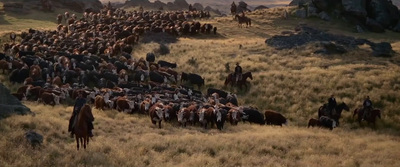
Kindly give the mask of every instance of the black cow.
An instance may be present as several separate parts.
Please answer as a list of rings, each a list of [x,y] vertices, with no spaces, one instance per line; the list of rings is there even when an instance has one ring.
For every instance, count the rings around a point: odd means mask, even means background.
[[[220,109],[216,109],[216,114],[214,115],[216,115],[215,119],[216,119],[215,121],[218,129],[221,130],[223,129],[225,121],[227,117],[227,110],[226,110],[222,108],[218,108]]]
[[[219,97],[226,98],[227,98],[228,93],[222,90],[221,90],[214,88],[208,88],[207,91],[207,96],[210,96],[214,93],[218,93]]]
[[[238,101],[236,96],[231,94],[229,94],[226,99],[227,99],[227,102],[229,102],[237,106],[238,106]]]
[[[0,53],[0,60],[2,60],[6,58],[6,57],[4,53]]]
[[[150,71],[149,76],[150,80],[154,82],[160,83],[164,83],[164,77],[160,74],[156,72],[152,71]]]
[[[330,130],[334,130],[332,129],[335,128],[337,124],[336,125],[336,121],[326,116],[321,116],[319,119],[320,126],[322,127],[329,128]]]
[[[109,80],[115,83],[118,83],[118,78],[120,77],[116,74],[109,72],[105,72],[102,76],[102,78],[106,78],[104,79]]]
[[[177,64],[175,63],[171,63],[166,61],[160,60],[159,59],[158,64],[160,67],[163,67],[176,68],[177,66]]]
[[[155,61],[155,57],[154,53],[147,53],[146,56],[146,61],[150,62],[154,62]]]
[[[246,120],[250,122],[256,123],[262,125],[266,124],[265,123],[264,119],[264,115],[262,114],[258,111],[254,109],[246,108],[244,110],[243,108],[242,119],[244,123]]]
[[[29,69],[22,68],[24,69],[14,69],[9,76],[9,79],[11,83],[20,83],[24,82],[25,79],[29,77]]]
[[[204,80],[200,75],[191,73],[188,74],[184,72],[182,72],[181,78],[181,82],[185,80],[185,81],[189,81],[192,84],[196,84],[200,90],[200,88],[203,84],[204,86]]]

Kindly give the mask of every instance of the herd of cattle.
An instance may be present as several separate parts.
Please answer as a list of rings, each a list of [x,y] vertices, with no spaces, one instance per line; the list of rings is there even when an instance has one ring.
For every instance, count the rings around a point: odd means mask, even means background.
[[[198,21],[188,21],[194,18],[203,17],[202,11],[199,16],[193,11],[166,12],[154,11],[139,11],[127,12],[123,10],[106,7],[99,13],[86,12],[81,19],[67,13],[57,16],[58,23],[62,23],[62,18],[66,20],[66,25],[60,24],[55,31],[40,31],[31,29],[20,34],[21,40],[20,44],[15,42],[16,36],[13,32],[9,37],[14,43],[4,44],[4,53],[0,53],[0,72],[4,73],[8,72],[10,83],[24,83],[13,95],[21,100],[37,101],[46,104],[55,105],[68,102],[75,99],[81,92],[94,107],[101,110],[112,109],[128,113],[139,113],[149,115],[153,124],[158,123],[161,129],[161,121],[176,121],[183,127],[188,123],[192,125],[198,123],[207,128],[208,124],[216,124],[218,129],[222,129],[226,119],[234,126],[241,120],[262,124],[281,125],[287,123],[287,119],[278,112],[267,110],[262,114],[254,107],[239,106],[235,95],[218,89],[208,88],[206,95],[183,84],[184,80],[200,87],[204,85],[204,80],[201,75],[174,71],[178,64],[160,60],[156,63],[154,53],[148,53],[145,58],[136,59],[131,56],[134,44],[138,42],[139,36],[149,33],[165,32],[175,35],[217,32],[210,23],[201,25]],[[182,86],[177,86],[180,81]]]

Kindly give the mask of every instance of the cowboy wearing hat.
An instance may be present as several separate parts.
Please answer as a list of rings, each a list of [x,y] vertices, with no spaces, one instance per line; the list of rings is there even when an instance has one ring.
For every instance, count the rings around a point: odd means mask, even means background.
[[[236,83],[240,80],[242,79],[242,68],[239,64],[239,62],[236,63],[235,72],[234,71],[235,75],[234,74],[236,82]]]

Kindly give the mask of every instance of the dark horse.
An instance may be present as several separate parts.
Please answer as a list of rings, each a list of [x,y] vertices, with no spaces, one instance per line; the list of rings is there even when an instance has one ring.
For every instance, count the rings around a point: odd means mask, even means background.
[[[79,151],[79,138],[82,146],[83,144],[84,149],[86,149],[86,146],[89,142],[89,129],[88,125],[90,120],[90,122],[94,121],[94,118],[91,111],[91,107],[89,105],[85,104],[82,108],[78,115],[78,117],[75,125],[73,130],[74,132],[77,144],[77,148]]]
[[[242,24],[246,24],[246,27],[251,27],[251,19],[245,16],[241,16],[238,14],[236,14],[235,17],[236,20],[238,20],[238,25],[241,29],[243,27]]]
[[[377,116],[380,120],[381,118],[381,110],[377,109],[373,109],[373,110],[368,113],[370,114],[367,114],[365,119],[369,125],[371,122],[375,128],[376,117],[377,119]],[[358,118],[357,118],[360,125],[361,125],[362,118],[364,111],[362,108],[356,108],[354,111],[353,115],[353,119],[358,113]]]
[[[241,90],[242,86],[243,84],[247,90],[247,86],[246,82],[247,78],[251,78],[249,79],[253,80],[252,74],[251,72],[247,72],[242,74],[242,79],[237,81],[236,86],[238,86]],[[234,77],[234,73],[230,73],[232,74],[229,74],[225,80],[225,86],[229,84],[230,83],[232,87],[235,84],[236,80],[235,75]]]
[[[331,118],[337,122],[337,126],[339,126],[339,119],[341,118],[341,114],[343,110],[349,111],[349,107],[343,102],[342,103],[336,106],[335,111],[334,113],[329,113],[331,112],[327,111],[327,105],[324,105],[319,108],[318,113],[318,118],[320,118],[322,116],[329,116],[327,117]]]

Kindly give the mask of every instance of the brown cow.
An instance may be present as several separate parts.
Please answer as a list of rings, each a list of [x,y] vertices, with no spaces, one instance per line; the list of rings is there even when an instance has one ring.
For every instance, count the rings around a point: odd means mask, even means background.
[[[4,60],[0,60],[0,70],[2,70],[3,75],[7,69],[7,72],[8,70],[9,73],[12,68],[12,63],[10,63]]]
[[[17,93],[21,93],[22,95],[22,93],[27,94],[28,88],[32,87],[32,85],[25,85],[23,86],[22,86],[17,89]]]
[[[56,86],[61,87],[63,83],[60,77],[58,76],[57,76],[53,78],[52,83],[54,85],[58,85]]]
[[[240,113],[237,109],[232,109],[234,108],[230,109],[228,112],[228,115],[227,115],[229,122],[230,120],[231,125],[237,125],[241,118]]]
[[[177,116],[178,122],[180,126],[186,127],[186,122],[190,121],[190,117],[191,113],[189,109],[185,108],[183,108],[179,110],[177,114]]]
[[[212,107],[208,107],[210,108],[201,108],[198,112],[199,118],[199,122],[203,125],[206,130],[207,128],[208,123],[212,124],[211,125],[211,127],[213,127],[216,116],[215,118],[215,109]]]
[[[30,68],[29,76],[34,80],[39,80],[41,77],[41,70],[40,66],[36,65],[32,65]]]
[[[44,104],[56,105],[60,104],[59,101],[60,99],[61,98],[53,93],[44,92],[41,96],[41,99]]]
[[[33,81],[34,80],[30,77],[29,77],[25,79],[23,85],[31,85]]]
[[[164,112],[162,103],[158,103],[154,104],[149,110],[149,114],[151,119],[151,121],[155,126],[158,121],[159,125],[159,128],[161,128],[161,122],[163,119]]]
[[[144,114],[148,113],[150,106],[150,101],[151,100],[147,99],[141,102],[139,111],[143,114]]]
[[[308,129],[311,125],[311,127],[317,126],[320,126],[320,123],[318,119],[311,118],[308,123]]]
[[[122,111],[128,113],[132,113],[133,111],[135,102],[130,100],[126,99],[126,97],[121,97],[117,99],[116,104],[116,108],[118,111]]]
[[[95,97],[95,108],[98,109],[104,110],[104,106],[106,105],[103,97],[104,96],[98,95]]]
[[[20,101],[25,101],[26,99],[25,93],[11,93],[11,95],[13,95],[15,97]]]
[[[265,113],[265,123],[268,125],[277,125],[282,126],[282,124],[287,124],[287,119],[281,114],[275,111],[270,110],[266,110]]]

